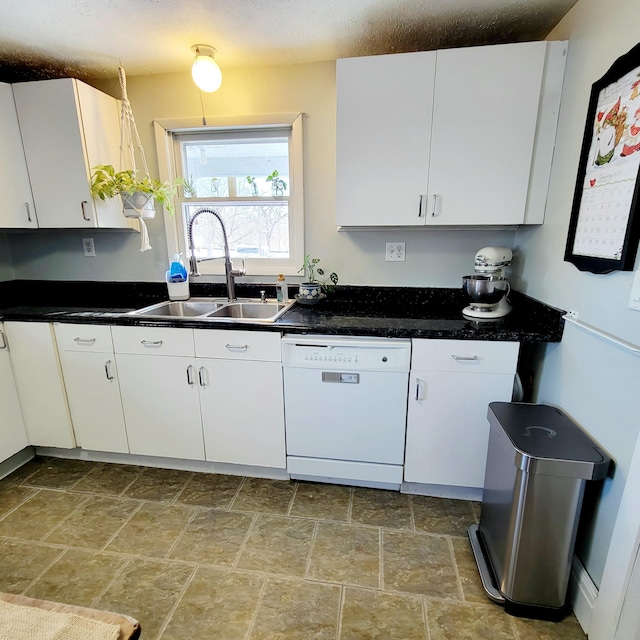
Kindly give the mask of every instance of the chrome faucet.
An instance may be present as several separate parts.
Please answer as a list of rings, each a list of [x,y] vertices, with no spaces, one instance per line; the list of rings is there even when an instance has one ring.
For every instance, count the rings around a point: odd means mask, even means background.
[[[198,260],[195,254],[195,249],[193,239],[193,225],[196,219],[201,215],[207,213],[211,214],[218,220],[221,226],[224,244],[225,270],[227,290],[227,296],[230,302],[235,301],[235,283],[234,278],[245,275],[244,260],[242,269],[234,269],[231,261],[227,236],[226,229],[222,219],[216,211],[206,208],[202,208],[195,212],[188,222],[187,231],[190,255],[190,276],[200,276],[201,274],[198,269]]]

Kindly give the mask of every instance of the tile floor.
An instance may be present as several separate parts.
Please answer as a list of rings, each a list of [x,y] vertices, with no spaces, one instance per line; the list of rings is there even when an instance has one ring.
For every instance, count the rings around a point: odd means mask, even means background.
[[[387,491],[208,474],[51,458],[37,458],[0,482],[0,591],[126,613],[141,620],[143,640],[246,640],[464,640],[584,640],[584,636],[573,615],[557,624],[510,617],[483,595],[465,531],[478,517],[477,503],[406,495]]]

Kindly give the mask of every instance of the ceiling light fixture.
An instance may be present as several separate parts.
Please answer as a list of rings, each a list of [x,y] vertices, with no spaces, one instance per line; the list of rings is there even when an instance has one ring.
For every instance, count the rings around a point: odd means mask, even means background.
[[[220,88],[222,81],[222,71],[212,56],[216,53],[216,49],[208,45],[198,44],[190,47],[195,54],[195,60],[192,67],[192,76],[195,83],[203,92],[214,92]]]

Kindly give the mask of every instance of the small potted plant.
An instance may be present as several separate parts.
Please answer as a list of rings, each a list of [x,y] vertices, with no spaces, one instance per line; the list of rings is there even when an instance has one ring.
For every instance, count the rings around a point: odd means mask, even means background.
[[[307,303],[313,303],[317,302],[333,291],[338,281],[338,276],[334,271],[327,276],[324,269],[318,266],[320,259],[316,258],[312,258],[308,255],[305,255],[302,267],[298,270],[304,274],[304,281],[300,286],[298,300]]]
[[[275,168],[272,173],[266,177],[266,181],[271,183],[271,191],[273,196],[283,196],[288,184],[280,177],[278,172]]]
[[[94,167],[91,182],[91,195],[102,200],[120,196],[123,203],[123,214],[127,217],[136,217],[151,218],[155,216],[154,200],[166,207],[172,216],[174,212],[172,199],[178,186],[183,184],[183,179],[177,179],[172,185],[168,182],[162,182],[147,175],[140,179],[136,171],[130,170],[116,171],[112,165],[99,165]]]

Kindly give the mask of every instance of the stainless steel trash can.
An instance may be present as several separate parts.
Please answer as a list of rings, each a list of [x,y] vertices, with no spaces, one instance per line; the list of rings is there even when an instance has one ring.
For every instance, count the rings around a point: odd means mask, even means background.
[[[494,402],[489,405],[488,416],[490,432],[480,523],[469,528],[469,537],[485,590],[489,598],[504,605],[507,612],[516,615],[559,621],[566,614],[566,595],[578,523],[586,481],[604,479],[611,460],[589,436],[559,409],[545,405],[518,403]]]

